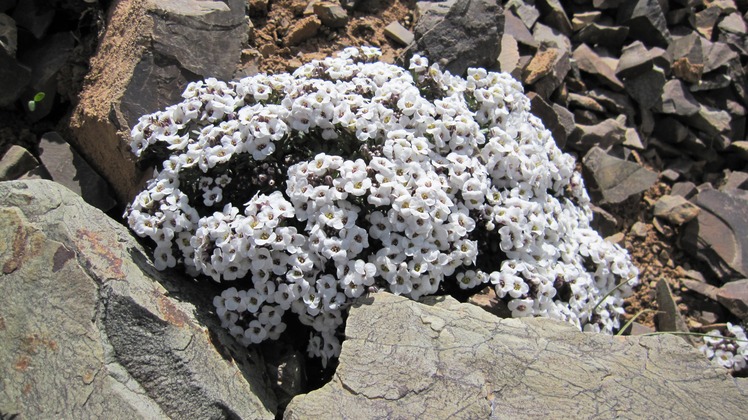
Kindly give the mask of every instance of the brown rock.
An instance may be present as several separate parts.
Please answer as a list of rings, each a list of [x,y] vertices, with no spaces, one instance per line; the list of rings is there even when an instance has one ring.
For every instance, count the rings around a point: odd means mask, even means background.
[[[340,28],[345,26],[348,22],[348,16],[346,11],[338,4],[326,2],[318,2],[313,5],[313,10],[316,15],[325,26],[332,28]]]
[[[289,29],[285,37],[284,42],[286,45],[293,46],[298,44],[316,35],[322,24],[320,20],[315,16],[310,16],[295,22]]]
[[[601,105],[594,99],[590,97],[574,93],[569,93],[567,97],[570,106],[574,107],[578,107],[601,113],[605,113],[605,108]]]
[[[722,286],[717,294],[717,300],[734,315],[743,320],[748,320],[748,279],[741,279],[743,280],[732,281]]]
[[[414,36],[412,32],[404,27],[397,21],[393,21],[388,25],[384,28],[385,35],[392,39],[399,44],[404,46],[410,45],[414,40]]]
[[[498,58],[499,68],[502,72],[513,73],[518,67],[520,58],[517,41],[514,37],[505,33],[502,37],[501,46],[501,51]]]
[[[620,77],[624,78],[639,75],[651,69],[656,65],[666,72],[670,67],[670,57],[666,50],[656,47],[649,49],[640,41],[636,41],[624,47],[615,73]]]
[[[534,85],[534,90],[544,98],[548,98],[559,86],[570,69],[570,65],[569,56],[563,50],[555,48],[549,48],[544,51],[537,53],[530,62],[523,72],[523,80],[526,84],[530,84]]]
[[[698,216],[700,209],[683,197],[678,195],[664,195],[655,203],[654,210],[654,216],[666,219],[673,224],[677,225],[681,225],[688,222]]]
[[[588,150],[595,146],[606,149],[624,142],[626,132],[626,128],[621,120],[609,118],[595,125],[589,125],[577,124],[577,130],[569,137],[570,146],[578,150]]]
[[[594,146],[585,156],[583,160],[584,169],[591,196],[599,204],[613,204],[622,202],[632,196],[639,194],[648,189],[657,181],[657,174],[633,162],[629,162],[609,155],[602,149]]]
[[[468,302],[480,307],[488,312],[493,314],[501,318],[511,318],[511,312],[504,301],[498,298],[493,287],[487,286],[479,292],[468,299]]]
[[[702,281],[684,278],[685,279],[680,279],[681,284],[689,290],[699,294],[708,298],[716,302],[720,288],[714,286],[709,284]]]
[[[560,0],[540,0],[535,4],[537,4],[544,23],[556,29],[567,36],[571,36],[572,32],[572,26],[567,14]]]
[[[517,42],[517,43],[525,45],[534,49],[538,47],[539,43],[534,38],[531,32],[522,20],[516,16],[511,11],[507,11],[504,15],[505,21],[504,34],[512,36]]]
[[[586,12],[574,13],[571,23],[572,25],[572,30],[576,32],[589,25],[598,21],[602,15],[602,11],[590,11]]]
[[[712,38],[713,30],[721,14],[721,8],[716,6],[712,6],[696,13],[691,16],[691,23],[705,38],[710,39]]]

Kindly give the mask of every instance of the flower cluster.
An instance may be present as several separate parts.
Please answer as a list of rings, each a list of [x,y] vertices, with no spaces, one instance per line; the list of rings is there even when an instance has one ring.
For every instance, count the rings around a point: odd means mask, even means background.
[[[181,264],[192,274],[209,276],[217,282],[234,282],[213,302],[225,328],[246,345],[276,338],[286,329],[285,316],[293,314],[314,330],[308,352],[326,360],[339,354],[338,333],[351,300],[376,287],[413,298],[453,290],[473,290],[490,283],[515,317],[542,316],[565,320],[585,330],[611,332],[618,329],[623,299],[638,282],[638,273],[624,249],[605,241],[590,226],[589,199],[572,157],[561,152],[538,118],[532,115],[521,85],[508,75],[470,68],[466,80],[443,71],[416,55],[407,69],[378,62],[379,50],[348,48],[338,56],[303,65],[293,74],[259,75],[228,83],[210,79],[188,85],[181,103],[142,118],[132,131],[131,149],[142,159],[162,159],[161,167],[125,213],[132,230],[155,241],[155,265],[160,269]]]
[[[748,366],[748,339],[744,330],[741,326],[731,324],[727,323],[726,330],[726,336],[716,329],[709,332],[703,339],[704,343],[698,348],[708,359],[716,361],[722,366],[735,372],[743,370]]]

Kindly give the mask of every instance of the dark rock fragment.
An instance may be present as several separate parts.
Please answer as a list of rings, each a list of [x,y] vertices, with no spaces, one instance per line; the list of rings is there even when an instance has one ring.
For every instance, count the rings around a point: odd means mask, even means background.
[[[650,47],[655,46],[665,47],[670,42],[671,38],[663,11],[658,0],[632,0],[622,2],[617,11],[617,19],[618,23],[629,27],[629,33],[631,38],[639,40],[643,42]]]
[[[624,86],[615,73],[615,67],[617,67],[617,63],[611,67],[600,55],[585,44],[580,44],[574,51],[572,57],[580,70],[598,77],[600,81],[615,90],[623,90]]]
[[[624,78],[635,76],[642,74],[656,66],[664,70],[665,74],[669,71],[671,63],[670,57],[666,50],[656,47],[649,49],[640,41],[636,41],[624,47],[616,69],[617,76]]]
[[[667,81],[663,70],[656,66],[638,75],[625,78],[623,82],[627,93],[640,104],[643,109],[652,109],[656,107],[661,100],[661,93]]]
[[[717,300],[734,315],[743,320],[748,322],[748,279],[741,279],[743,280],[732,281],[723,285],[719,290],[717,294]]]
[[[584,157],[583,162],[585,173],[590,181],[590,192],[595,202],[601,204],[613,204],[623,202],[628,198],[649,189],[657,180],[657,173],[649,170],[636,163],[626,161],[609,155],[602,149],[594,146]]]
[[[671,223],[679,226],[688,222],[698,216],[700,209],[684,197],[677,195],[664,195],[657,200],[654,207],[654,216],[664,218],[668,220]]]

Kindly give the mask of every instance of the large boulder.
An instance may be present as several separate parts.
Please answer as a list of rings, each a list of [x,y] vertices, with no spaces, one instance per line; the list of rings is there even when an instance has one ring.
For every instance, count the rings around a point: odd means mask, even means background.
[[[231,79],[240,60],[242,45],[247,38],[248,26],[245,15],[246,2],[242,0],[208,1],[194,0],[155,0],[129,1],[119,0],[112,4],[106,30],[96,54],[91,60],[91,68],[78,104],[71,121],[72,130],[77,139],[76,145],[85,157],[112,185],[119,200],[127,203],[137,193],[141,185],[151,174],[150,170],[141,171],[135,164],[129,148],[129,132],[139,117],[158,110],[181,100],[180,96],[188,82],[209,77],[226,80]]]
[[[285,419],[327,418],[333,412],[337,418],[582,418],[602,417],[657,418],[671,417],[700,418],[739,416],[744,410],[748,389],[728,374],[678,337],[618,337],[580,332],[570,325],[547,319],[501,319],[471,304],[462,304],[449,297],[431,297],[422,304],[385,293],[377,293],[363,300],[350,310],[339,366],[332,381],[316,391],[295,397],[285,412]]]
[[[0,259],[0,414],[21,418],[106,418],[110,419],[159,418],[273,418],[276,402],[263,377],[262,364],[257,353],[239,347],[217,324],[217,317],[209,315],[210,297],[196,284],[173,273],[165,274],[155,270],[146,257],[146,252],[123,227],[61,185],[48,180],[0,182]]]

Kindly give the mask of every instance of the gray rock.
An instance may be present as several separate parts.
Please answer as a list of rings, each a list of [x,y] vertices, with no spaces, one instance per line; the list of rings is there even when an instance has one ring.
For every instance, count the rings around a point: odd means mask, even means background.
[[[570,91],[567,96],[567,100],[571,108],[581,108],[589,110],[594,112],[603,113],[605,112],[605,108],[593,98],[589,96],[577,94]]]
[[[15,58],[9,55],[4,49],[0,49],[0,86],[4,86],[0,91],[0,107],[6,107],[12,105],[15,101],[19,99],[24,89],[28,84],[30,79],[30,69],[18,63]]]
[[[531,112],[540,118],[546,129],[550,130],[557,146],[560,148],[564,147],[566,143],[567,135],[565,128],[559,121],[559,117],[554,108],[545,101],[543,97],[533,92],[528,92],[528,97],[530,100],[531,108]]]
[[[574,13],[573,17],[571,21],[572,26],[572,30],[576,32],[591,24],[599,21],[602,16],[602,12],[598,10],[590,11]]]
[[[618,221],[615,216],[606,211],[600,207],[593,205],[589,205],[593,213],[593,219],[590,225],[594,229],[604,237],[608,237],[618,233]]]
[[[690,117],[700,112],[701,106],[698,102],[688,90],[682,81],[675,79],[671,79],[664,84],[661,99],[661,105],[658,110],[663,113],[677,115],[683,117]]]
[[[654,211],[654,216],[666,219],[671,223],[679,226],[688,222],[698,216],[700,209],[684,197],[677,195],[664,195],[655,202]]]
[[[567,52],[571,52],[571,42],[568,37],[556,30],[548,26],[538,22],[533,29],[533,36],[536,41],[541,47],[552,48],[557,48]]]
[[[731,128],[730,123],[731,119],[730,114],[725,111],[701,105],[698,112],[685,120],[688,125],[701,131],[708,135],[710,138],[715,139],[722,134],[728,134]],[[729,144],[729,137],[726,144],[719,144],[719,150],[724,150]]]
[[[406,56],[418,53],[434,58],[438,57],[438,61],[443,69],[457,75],[463,75],[469,67],[489,67],[495,63],[499,54],[500,43],[504,25],[503,10],[498,0],[457,0],[451,7],[444,17],[435,24],[418,22],[414,28],[415,38],[415,44],[406,51]]]
[[[614,204],[622,202],[632,196],[647,190],[657,181],[657,173],[649,170],[636,163],[623,160],[609,155],[602,149],[598,147],[594,147],[584,156],[583,163],[588,180],[592,181],[589,185],[590,192],[594,202],[598,204]]]
[[[18,179],[39,167],[39,163],[37,160],[29,151],[22,147],[17,145],[12,145],[0,160],[0,181],[5,181]]]
[[[705,282],[691,279],[683,278],[685,279],[680,279],[680,283],[689,290],[699,294],[708,298],[714,301],[718,300],[717,299],[717,295],[720,289],[721,288],[716,287]]]
[[[122,2],[113,3],[108,15],[107,29],[91,62],[91,70],[71,119],[72,140],[84,157],[111,183],[118,200],[128,202],[134,197],[143,181],[152,174],[137,168],[129,150],[128,133],[141,115],[161,109],[178,101],[187,83],[200,78],[214,77],[225,80],[231,79],[240,60],[242,47],[247,36],[247,25],[245,19],[246,0],[205,1],[197,0],[148,0],[142,3]]]
[[[539,44],[534,38],[530,31],[521,20],[510,11],[505,11],[504,16],[505,20],[504,25],[504,34],[510,35],[520,44],[522,44],[532,48],[537,48]]]
[[[3,13],[0,13],[0,48],[4,49],[8,56],[15,57],[17,48],[17,30],[15,21],[9,16]]]
[[[567,36],[571,36],[572,32],[572,26],[568,16],[560,0],[539,0],[537,3],[538,8],[544,23],[556,29],[560,32]]]
[[[563,128],[566,134],[566,138],[567,140],[576,129],[576,126],[573,113],[566,108],[558,104],[554,103],[552,106],[556,114],[557,114],[559,123]]]
[[[568,140],[570,146],[577,150],[586,151],[593,147],[599,147],[606,150],[615,145],[621,144],[625,141],[626,128],[621,120],[609,118],[595,125],[590,125],[576,124],[577,128]]]
[[[691,83],[696,83],[701,77],[703,73],[705,59],[703,45],[705,40],[695,31],[687,35],[676,38],[667,48],[668,53],[670,54],[673,60],[672,69],[674,75],[678,78]]]
[[[107,183],[57,132],[48,132],[42,136],[39,146],[41,162],[49,173],[52,180],[63,185],[83,198],[87,203],[104,211],[108,211],[116,205],[116,201],[111,197]]]
[[[708,43],[704,49],[705,50],[704,57],[706,59],[704,63],[704,73],[709,73],[717,69],[728,66],[732,63],[739,62],[740,58],[739,54],[730,48],[730,46],[721,42],[716,42],[712,43]],[[703,39],[701,43],[706,43]]]
[[[650,46],[655,46],[666,47],[671,39],[670,33],[668,30],[665,17],[658,0],[631,0],[622,2],[617,11],[617,19],[618,23],[629,27],[631,38],[639,40]]]
[[[606,25],[595,23],[591,23],[580,30],[573,36],[573,40],[590,45],[597,45],[612,48],[620,48],[623,44],[627,37],[629,32],[629,28],[625,26]]]
[[[679,182],[674,184],[671,190],[671,195],[678,195],[683,197],[689,199],[694,196],[697,192],[695,183],[690,182]]]
[[[707,39],[711,39],[712,37],[714,28],[722,13],[721,8],[716,6],[711,6],[695,13],[690,16],[690,21],[693,27],[702,35]]]
[[[518,69],[520,58],[518,44],[514,37],[506,33],[502,36],[501,45],[501,52],[498,58],[499,69],[503,72],[506,72],[511,74],[517,71]]]
[[[388,25],[384,29],[384,34],[402,46],[406,46],[411,44],[414,40],[414,36],[412,32],[404,27],[397,21],[393,21]]]
[[[722,286],[717,293],[717,300],[734,315],[743,320],[748,321],[748,279],[741,279],[743,280],[732,281]]]
[[[680,235],[679,244],[683,250],[703,261],[722,282],[748,277],[748,209],[748,200],[744,199],[737,195],[713,189],[702,189],[691,201],[701,208],[699,216],[687,224]]]
[[[670,67],[670,57],[666,50],[656,47],[649,49],[640,41],[636,41],[623,48],[616,72],[617,76],[625,78],[639,75],[646,72],[656,66],[667,72]]]
[[[658,331],[675,332],[690,332],[689,328],[681,315],[677,304],[674,299],[666,279],[662,278],[657,282],[656,289],[656,299],[658,308],[658,312],[656,316]],[[687,336],[680,336],[688,343],[694,344],[695,340],[691,337]]]
[[[214,316],[208,315],[209,296],[194,283],[177,275],[157,272],[149,262],[145,251],[123,226],[92,207],[64,187],[49,181],[14,181],[0,183],[0,235],[9,240],[0,245],[0,326],[0,375],[3,379],[3,391],[0,395],[0,412],[10,415],[17,414],[22,418],[102,418],[121,419],[144,418],[272,418],[275,402],[262,378],[256,354],[241,348],[223,332]]]
[[[642,150],[646,149],[645,145],[642,142],[641,138],[639,134],[635,128],[627,128],[626,130],[624,143],[623,141],[622,145],[630,149]]]
[[[510,0],[506,3],[506,7],[513,9],[516,14],[522,21],[527,28],[532,28],[540,17],[540,12],[530,3],[526,2],[523,0]]]
[[[645,109],[652,109],[661,102],[661,93],[666,83],[666,78],[663,70],[656,66],[647,71],[637,75],[628,77],[623,82],[627,93]]]
[[[461,304],[449,297],[429,298],[426,305],[388,294],[376,293],[352,308],[348,319],[339,367],[332,381],[316,391],[294,398],[284,415],[287,420],[327,417],[333,409],[339,418],[499,418],[598,417],[660,417],[683,416],[689,418],[708,417],[718,413],[740,413],[747,395],[734,380],[705,359],[699,352],[677,337],[618,337],[581,333],[570,325],[546,319],[500,319],[471,304]]]
[[[722,19],[717,25],[720,30],[737,34],[745,34],[748,29],[745,21],[743,17],[737,12],[733,12]]]
[[[572,57],[580,70],[595,76],[603,83],[614,90],[620,91],[624,89],[624,85],[618,78],[615,73],[615,69],[618,65],[611,66],[605,61],[601,57],[597,52],[593,50],[585,44],[580,44],[574,51]]]

